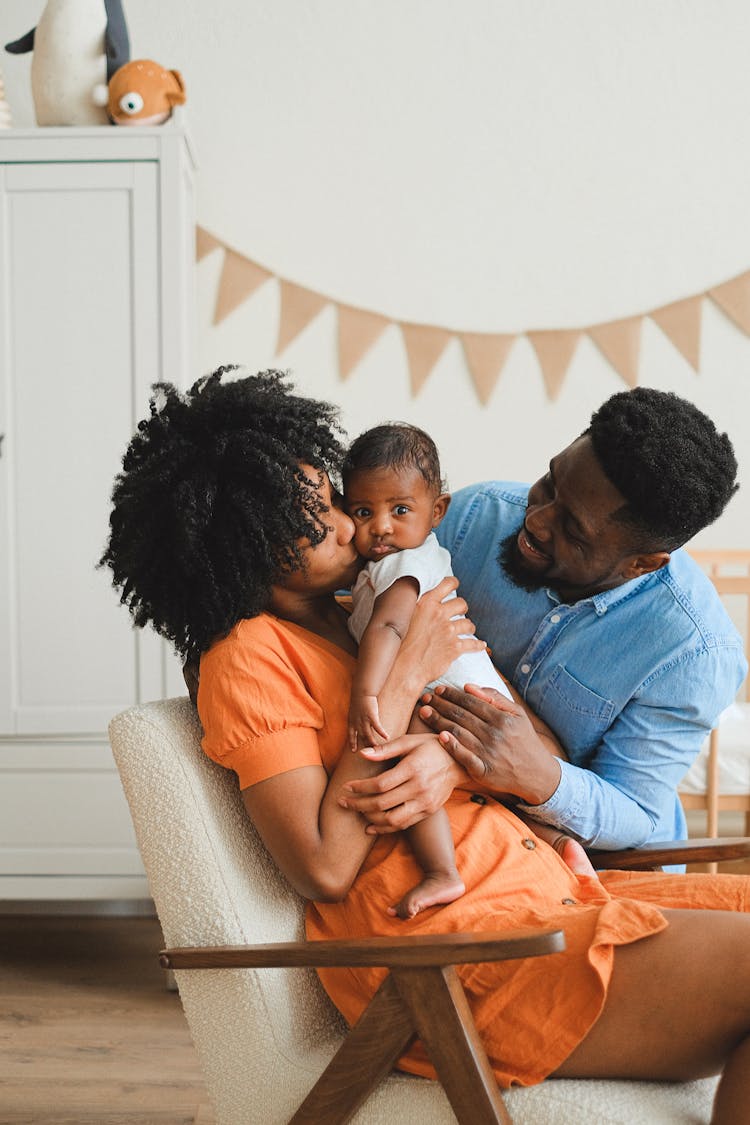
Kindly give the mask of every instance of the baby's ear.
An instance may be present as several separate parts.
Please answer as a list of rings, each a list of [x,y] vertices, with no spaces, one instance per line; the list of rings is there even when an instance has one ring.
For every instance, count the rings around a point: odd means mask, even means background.
[[[434,528],[440,524],[447,511],[451,498],[450,493],[442,493],[434,500],[432,526]]]

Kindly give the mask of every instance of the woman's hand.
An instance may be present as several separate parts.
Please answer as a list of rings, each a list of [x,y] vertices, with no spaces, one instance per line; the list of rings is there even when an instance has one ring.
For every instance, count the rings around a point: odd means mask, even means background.
[[[441,684],[429,698],[429,705],[418,708],[418,715],[426,725],[439,734],[441,743],[470,776],[483,784],[490,792],[514,795],[529,805],[541,804],[553,794],[560,781],[560,768],[546,748],[523,707],[498,695],[490,699],[486,690],[469,684],[465,692]]]
[[[395,766],[371,778],[350,781],[342,787],[339,802],[341,806],[363,814],[369,822],[367,834],[387,834],[410,827],[443,806],[454,788],[466,779],[464,773],[435,737],[427,734],[402,735],[383,746],[365,748],[360,754],[373,763],[401,759]]]
[[[402,642],[397,663],[402,666],[406,664],[412,671],[419,670],[422,686],[442,675],[453,661],[463,654],[485,650],[486,643],[474,637],[475,626],[465,615],[468,609],[467,602],[460,596],[443,601],[458,588],[458,581],[454,576],[442,580],[435,588],[421,597],[414,610],[406,636]]]

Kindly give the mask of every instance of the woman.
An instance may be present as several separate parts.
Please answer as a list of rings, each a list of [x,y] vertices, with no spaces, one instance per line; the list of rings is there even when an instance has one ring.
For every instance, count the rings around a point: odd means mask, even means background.
[[[150,418],[140,425],[115,485],[110,538],[103,560],[139,626],[149,621],[186,656],[202,655],[198,704],[208,755],[237,773],[246,809],[283,873],[308,900],[307,935],[316,939],[355,935],[562,927],[568,948],[555,957],[462,967],[459,971],[498,1082],[529,1084],[548,1076],[684,1079],[724,1071],[713,1117],[716,1123],[739,1122],[750,1097],[750,930],[748,880],[736,877],[610,874],[606,882],[576,875],[508,809],[482,797],[433,734],[399,740],[403,755],[390,799],[425,804],[425,792],[444,796],[467,894],[452,904],[425,911],[406,924],[386,910],[419,876],[411,851],[400,834],[374,835],[360,815],[347,808],[345,785],[381,769],[375,760],[346,751],[349,692],[356,653],[334,591],[351,584],[360,564],[352,543],[354,529],[328,479],[341,454],[332,407],[292,395],[276,372],[224,383],[221,368],[181,398],[171,386],[159,386]],[[449,616],[467,609],[461,599],[445,608],[440,602],[451,587],[450,580],[420,602],[379,702],[389,731],[403,731],[422,685],[437,677],[459,653],[480,648],[480,641],[460,638]],[[382,979],[382,970],[323,971],[323,983],[348,1021],[355,1020]],[[420,1075],[433,1073],[418,1043],[400,1063]],[[544,1026],[537,1026],[537,1013],[552,1008]]]

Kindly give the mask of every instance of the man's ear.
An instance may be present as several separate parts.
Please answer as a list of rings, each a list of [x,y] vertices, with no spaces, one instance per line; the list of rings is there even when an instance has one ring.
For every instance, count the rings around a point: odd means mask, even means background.
[[[623,570],[623,578],[627,581],[645,574],[655,572],[668,564],[671,556],[667,550],[634,556]]]
[[[443,493],[438,496],[434,502],[433,509],[432,525],[433,529],[439,525],[447,512],[451,497],[449,493]]]

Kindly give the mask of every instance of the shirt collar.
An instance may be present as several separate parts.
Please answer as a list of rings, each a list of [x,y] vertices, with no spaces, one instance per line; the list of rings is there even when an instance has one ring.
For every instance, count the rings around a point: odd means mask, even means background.
[[[576,605],[582,605],[591,604],[597,616],[603,616],[612,607],[633,594],[639,587],[652,579],[654,572],[649,572],[613,588],[576,603]],[[557,605],[563,604],[559,595],[552,588],[545,588],[545,592],[550,600]]]

